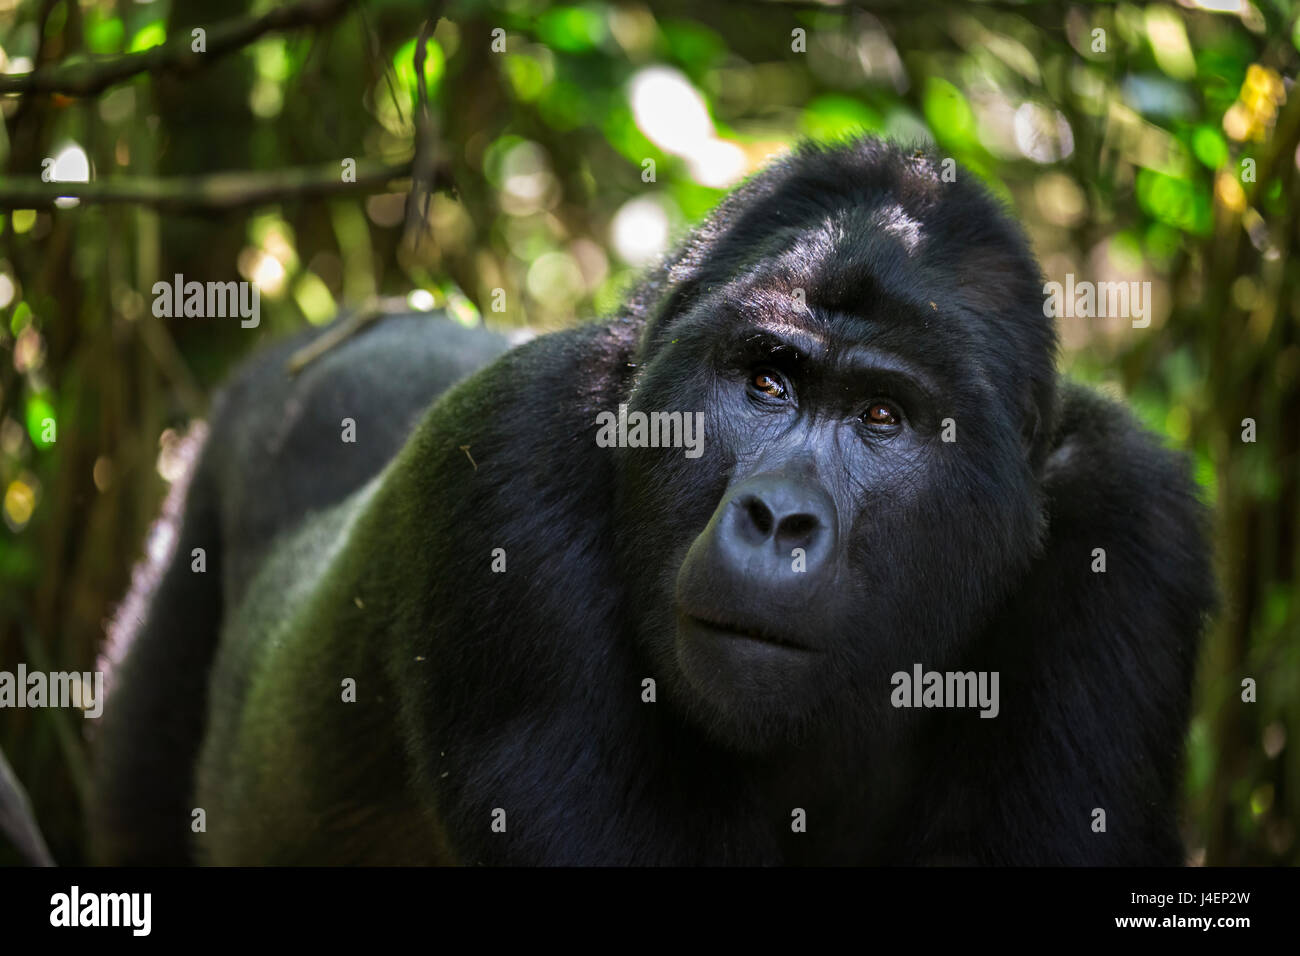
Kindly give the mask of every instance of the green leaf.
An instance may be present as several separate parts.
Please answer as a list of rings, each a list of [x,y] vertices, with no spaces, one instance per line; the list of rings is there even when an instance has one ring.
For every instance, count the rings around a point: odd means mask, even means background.
[[[166,40],[166,34],[165,23],[161,18],[147,24],[137,32],[128,48],[128,52],[139,52],[163,44]]]
[[[878,112],[859,100],[845,95],[830,94],[819,97],[811,101],[800,116],[799,125],[802,134],[817,141],[833,142],[862,131],[877,131],[882,128],[883,118]]]
[[[401,46],[393,58],[393,68],[399,84],[404,89],[410,92],[414,100],[417,94],[417,85],[414,61],[414,56],[417,40],[413,38]],[[441,47],[434,38],[430,37],[426,45],[426,55],[424,65],[424,77],[427,95],[432,99],[445,72],[445,55]]]
[[[91,52],[98,54],[113,54],[121,52],[125,36],[125,26],[119,17],[105,17],[96,9],[92,9],[87,18],[88,22],[85,29],[85,39],[87,47]]]
[[[1225,139],[1218,129],[1209,125],[1201,125],[1196,127],[1192,137],[1192,151],[1199,161],[1208,168],[1215,170],[1219,169],[1227,162],[1229,155],[1228,147]]]
[[[711,29],[689,21],[665,21],[660,26],[660,30],[672,58],[692,72],[708,67],[726,57],[727,47],[723,39]]]
[[[1138,173],[1136,189],[1139,204],[1144,211],[1154,218],[1188,233],[1200,236],[1208,236],[1212,228],[1212,205],[1208,189],[1193,182],[1148,169],[1141,169]]]
[[[28,432],[33,444],[42,449],[49,448],[53,443],[45,440],[46,420],[56,420],[54,408],[43,395],[30,395],[26,403],[25,416]]]
[[[537,35],[547,45],[555,49],[572,53],[588,52],[603,43],[607,32],[604,16],[598,7],[591,6],[563,6],[547,11],[537,21]]]
[[[946,145],[970,148],[977,146],[976,123],[973,111],[961,90],[945,80],[931,76],[927,81],[923,99],[923,108],[926,121],[936,140]]]

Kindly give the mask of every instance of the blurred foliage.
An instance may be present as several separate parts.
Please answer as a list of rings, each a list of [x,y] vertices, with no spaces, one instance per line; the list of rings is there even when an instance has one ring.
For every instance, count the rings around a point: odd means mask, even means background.
[[[874,3],[865,8],[810,3],[463,0],[446,4],[419,78],[413,60],[426,0],[376,0],[312,28],[271,34],[192,73],[141,74],[87,99],[57,95],[1,97],[0,162],[7,178],[36,178],[49,157],[60,181],[252,170],[412,155],[421,81],[432,105],[437,156],[456,188],[433,196],[426,234],[404,229],[404,187],[309,200],[293,198],[223,215],[161,215],[142,205],[13,210],[0,220],[0,665],[88,670],[173,469],[176,441],[233,362],[262,343],[376,294],[402,296],[415,308],[445,307],[461,321],[557,328],[612,309],[637,272],[739,180],[801,135],[827,141],[865,130],[906,142],[934,142],[1006,199],[1025,223],[1049,280],[1151,281],[1156,305],[1147,329],[1121,319],[1059,319],[1066,370],[1129,399],[1144,422],[1190,453],[1215,513],[1225,603],[1204,655],[1188,760],[1186,826],[1192,859],[1213,863],[1300,862],[1300,607],[1295,588],[1300,549],[1300,271],[1291,267],[1297,232],[1297,4],[1284,0],[1160,3]],[[192,30],[271,8],[261,0],[0,0],[0,67],[6,74],[187,42]],[[0,713],[0,743],[29,788],[57,859],[83,858],[84,722],[60,710]],[[177,273],[202,281],[255,280],[262,290],[262,325],[152,316],[151,285]],[[1259,681],[1258,703],[1241,702],[1241,678]],[[1241,441],[1245,418],[1257,423],[1256,442]]]

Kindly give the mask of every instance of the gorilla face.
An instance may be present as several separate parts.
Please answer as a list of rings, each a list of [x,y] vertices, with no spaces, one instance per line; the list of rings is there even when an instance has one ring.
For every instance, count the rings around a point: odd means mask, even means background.
[[[933,665],[974,622],[1031,549],[1037,530],[1037,505],[1014,426],[997,393],[949,380],[895,346],[896,320],[821,313],[764,315],[737,302],[710,303],[683,321],[677,339],[652,360],[630,398],[630,410],[705,412],[704,455],[690,460],[678,449],[623,449],[628,511],[659,522],[624,540],[636,546],[624,559],[641,593],[633,603],[656,610],[644,622],[642,638],[690,710],[733,743],[752,746],[850,718],[858,722],[888,699],[890,674],[918,662]],[[948,417],[959,423],[953,443],[941,440]],[[1014,458],[999,456],[1010,445]]]
[[[689,460],[680,449],[619,449],[622,568],[638,612],[641,645],[673,704],[725,745],[751,751],[821,733],[857,741],[887,716],[891,674],[918,663],[939,668],[969,649],[987,615],[1032,560],[1042,531],[1042,508],[1034,472],[1040,423],[1052,409],[1033,403],[1030,378],[1016,373],[990,334],[1001,317],[973,315],[969,303],[996,301],[996,288],[971,288],[927,259],[923,233],[906,242],[887,232],[848,233],[810,257],[816,238],[787,231],[750,240],[752,263],[722,282],[670,297],[670,310],[646,338],[628,403],[631,411],[704,412],[704,454]],[[842,263],[872,259],[878,268],[859,268],[846,287]],[[1009,257],[1033,281],[1030,261]],[[1036,360],[1050,369],[1050,347]]]

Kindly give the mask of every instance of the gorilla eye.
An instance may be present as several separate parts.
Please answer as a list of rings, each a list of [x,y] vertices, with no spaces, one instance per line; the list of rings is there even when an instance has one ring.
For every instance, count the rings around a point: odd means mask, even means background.
[[[893,406],[884,402],[875,402],[869,408],[862,418],[868,425],[885,426],[891,426],[899,423],[900,416]]]
[[[786,396],[787,390],[783,381],[776,373],[766,370],[759,370],[752,375],[751,386],[756,390],[772,398],[782,398]]]

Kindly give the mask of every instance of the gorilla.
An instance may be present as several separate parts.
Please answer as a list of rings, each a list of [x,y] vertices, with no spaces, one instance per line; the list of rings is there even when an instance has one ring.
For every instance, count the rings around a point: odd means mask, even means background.
[[[1184,458],[1164,448],[1116,402],[1059,378],[1040,271],[1016,222],[965,173],[945,183],[938,156],[865,138],[833,146],[803,145],[738,188],[632,291],[616,316],[511,347],[498,336],[429,317],[395,316],[373,324],[291,377],[284,368],[299,339],[253,359],[222,392],[190,477],[173,488],[171,545],[140,571],[113,633],[114,683],[97,740],[92,830],[98,859],[113,863],[310,864],[1178,864],[1184,861],[1176,811],[1197,643],[1215,599],[1204,512]]]

